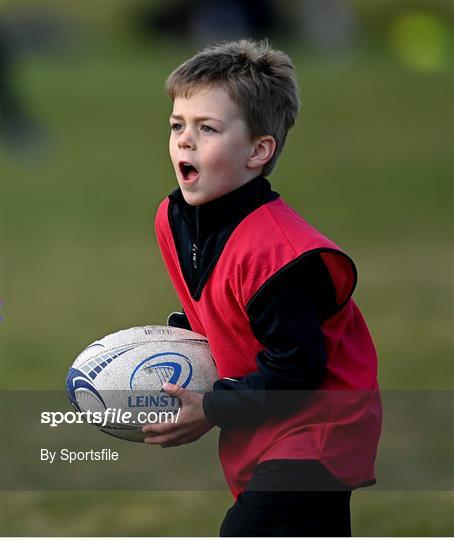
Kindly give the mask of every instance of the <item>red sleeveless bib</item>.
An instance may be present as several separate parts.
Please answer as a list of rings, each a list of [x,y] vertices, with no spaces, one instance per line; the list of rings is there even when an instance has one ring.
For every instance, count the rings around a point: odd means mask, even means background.
[[[359,310],[351,298],[356,281],[356,275],[353,263],[338,247],[309,224],[279,198],[259,207],[242,220],[230,236],[198,300],[192,299],[182,274],[168,216],[169,198],[161,203],[156,216],[156,233],[160,249],[171,280],[193,330],[207,337],[220,377],[240,377],[256,370],[255,356],[263,347],[252,333],[245,308],[254,295],[269,279],[286,266],[313,252],[319,252],[330,273],[335,289],[339,311],[322,325],[328,359],[325,378],[321,387],[296,411],[284,419],[273,420],[259,427],[221,430],[219,452],[226,479],[235,497],[244,490],[258,463],[271,459],[317,459],[340,480],[352,488],[375,483],[374,465],[381,428],[381,404],[377,380],[377,358],[370,334]]]

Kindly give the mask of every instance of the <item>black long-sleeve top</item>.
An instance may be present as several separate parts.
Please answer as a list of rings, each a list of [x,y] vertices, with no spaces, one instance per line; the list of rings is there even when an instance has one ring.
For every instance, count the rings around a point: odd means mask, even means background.
[[[258,421],[272,412],[278,412],[272,397],[280,391],[313,390],[320,385],[324,377],[327,358],[321,324],[336,310],[335,291],[329,273],[319,254],[314,253],[300,259],[284,268],[266,282],[248,303],[247,312],[251,329],[263,348],[256,356],[257,371],[238,378],[222,378],[215,383],[212,391],[205,394],[203,401],[204,412],[211,421],[222,428]],[[242,219],[261,205],[279,196],[264,177],[257,177],[252,181],[220,198],[197,207],[192,207],[185,202],[179,189],[170,196],[169,217],[183,272],[190,291],[194,298],[200,297],[204,285],[216,263],[228,238]],[[190,329],[190,323],[184,315],[169,318],[169,324]],[[288,392],[289,397],[287,405],[291,406],[295,392]]]

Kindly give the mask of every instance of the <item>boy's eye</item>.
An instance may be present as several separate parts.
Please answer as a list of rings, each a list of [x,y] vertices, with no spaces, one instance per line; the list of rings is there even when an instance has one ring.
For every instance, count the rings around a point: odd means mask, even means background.
[[[171,123],[170,126],[172,131],[177,132],[181,131],[183,128],[183,124],[181,123]],[[210,126],[203,124],[201,125],[200,126],[200,130],[204,132],[210,133],[211,132],[216,132],[216,130]]]
[[[209,132],[215,132],[217,131],[213,128],[207,125],[201,125],[200,128],[202,131]]]

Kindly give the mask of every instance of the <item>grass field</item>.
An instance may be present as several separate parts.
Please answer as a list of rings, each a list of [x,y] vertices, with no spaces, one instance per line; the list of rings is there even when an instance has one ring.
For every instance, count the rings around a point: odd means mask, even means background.
[[[158,203],[175,186],[166,148],[170,105],[162,90],[165,75],[187,55],[186,51],[138,51],[132,48],[111,55],[104,50],[72,59],[35,59],[24,65],[19,76],[33,110],[47,127],[49,139],[40,153],[25,160],[8,154],[3,155],[3,259],[2,388],[61,389],[69,365],[85,344],[112,331],[136,325],[164,323],[167,313],[179,306],[161,262],[153,232],[153,219]],[[291,51],[298,67],[303,103],[301,122],[291,134],[278,168],[271,178],[274,186],[293,207],[345,249],[357,263],[360,282],[355,296],[372,331],[380,358],[380,382],[383,390],[437,390],[453,388],[452,341],[452,73],[418,73],[402,68],[384,54],[361,56],[341,64],[299,54],[297,47]],[[21,492],[2,495],[3,535],[214,535],[231,500],[227,492],[67,493]],[[355,535],[454,535],[452,492],[381,492],[374,488],[353,494],[353,531]],[[153,464],[150,449],[150,481]]]

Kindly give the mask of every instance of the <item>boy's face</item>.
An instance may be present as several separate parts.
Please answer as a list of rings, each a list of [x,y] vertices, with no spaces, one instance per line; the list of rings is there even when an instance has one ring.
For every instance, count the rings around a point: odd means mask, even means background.
[[[170,118],[171,130],[169,145],[170,155],[179,185],[187,203],[196,206],[206,203],[240,187],[259,174],[260,170],[250,168],[246,165],[253,145],[240,109],[224,90],[219,87],[196,90],[187,98],[179,97],[175,98],[172,114]]]

